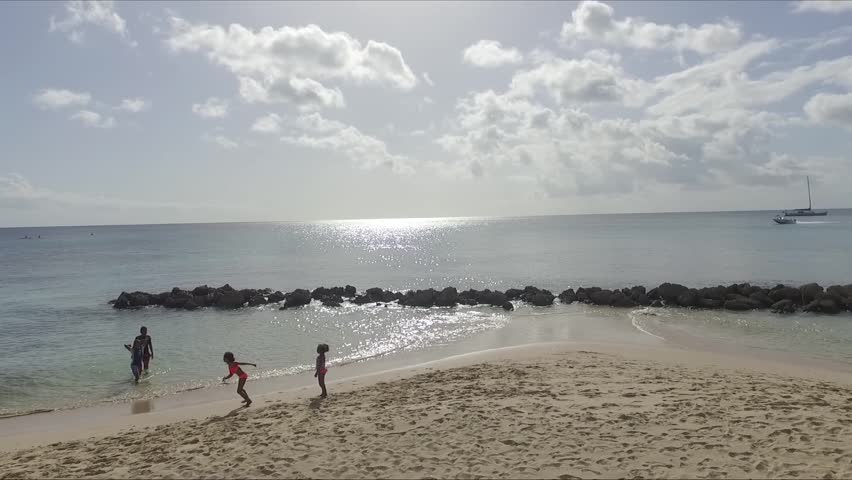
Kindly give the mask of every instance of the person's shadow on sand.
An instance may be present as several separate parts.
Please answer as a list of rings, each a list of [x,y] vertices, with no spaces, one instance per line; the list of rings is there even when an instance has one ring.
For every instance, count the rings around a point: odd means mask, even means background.
[[[309,406],[309,408],[313,410],[319,410],[325,398],[317,397],[310,399]]]
[[[204,423],[204,425],[207,425],[226,420],[229,418],[236,416],[237,413],[248,408],[244,404],[243,406],[236,408],[232,410],[226,414],[221,416],[212,416],[207,419]]]

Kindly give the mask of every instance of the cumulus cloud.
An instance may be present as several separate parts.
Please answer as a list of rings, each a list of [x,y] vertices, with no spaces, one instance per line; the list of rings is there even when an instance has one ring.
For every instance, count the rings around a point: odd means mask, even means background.
[[[755,73],[754,63],[793,44],[761,39],[713,56],[696,65],[646,80],[632,77],[622,66],[618,54],[601,50],[587,52],[583,58],[560,58],[553,54],[537,54],[533,65],[516,71],[504,91],[486,90],[471,93],[458,100],[455,113],[435,142],[448,154],[438,165],[452,176],[517,178],[543,196],[623,194],[657,185],[685,189],[711,189],[740,185],[783,185],[834,160],[798,156],[777,150],[777,140],[803,122],[780,108],[803,92],[831,85],[843,88],[852,85],[852,55]],[[802,108],[812,124],[852,125],[852,94],[817,94]]]
[[[365,45],[345,32],[327,32],[316,25],[297,27],[285,26],[277,29],[267,26],[256,31],[235,23],[227,27],[205,24],[194,24],[177,17],[171,17],[171,33],[166,42],[173,51],[203,53],[213,63],[231,71],[239,80],[241,96],[248,102],[279,103],[291,103],[305,110],[344,106],[343,96],[339,88],[328,86],[327,82],[345,82],[362,85],[389,86],[403,91],[412,89],[418,84],[418,78],[407,65],[399,49],[385,43],[368,40]]]
[[[95,26],[116,34],[129,41],[129,33],[126,22],[115,10],[114,2],[109,0],[71,0],[65,3],[65,11],[66,15],[63,19],[50,18],[49,32],[57,31],[66,33],[71,41],[75,43],[82,43],[87,26]]]
[[[80,110],[72,115],[69,119],[79,122],[86,127],[108,129],[116,126],[116,120],[112,117],[106,117],[96,112],[89,110]]]
[[[829,13],[830,14],[846,12],[852,12],[852,2],[845,0],[800,0],[802,1],[793,2],[793,11],[798,13],[807,12]]]
[[[607,4],[593,0],[587,0],[580,3],[571,15],[571,21],[563,24],[560,37],[564,44],[571,45],[578,40],[593,40],[619,47],[626,47],[638,49],[666,49],[678,51],[692,51],[705,55],[730,50],[738,45],[742,36],[741,29],[737,23],[727,20],[721,23],[705,24],[696,27],[685,24],[673,25],[652,23],[639,18],[627,17],[620,20],[616,19],[614,9]]]
[[[320,113],[313,113],[299,116],[292,124],[293,132],[280,138],[285,143],[302,147],[332,152],[346,157],[361,169],[388,168],[399,174],[409,174],[413,172],[409,159],[403,156],[388,153],[387,145],[381,140],[372,136],[365,134],[355,127],[344,123],[324,118]]]
[[[836,125],[852,129],[852,93],[842,94],[833,94],[819,93],[811,98],[804,106],[804,110],[809,119],[817,123]]]
[[[560,104],[597,103],[614,102],[630,106],[642,105],[650,89],[643,81],[631,78],[624,73],[620,66],[587,58],[579,60],[554,59],[541,64],[530,70],[520,71],[513,76],[510,87],[512,93],[527,96],[534,96],[539,90],[551,96]]]
[[[311,79],[295,77],[268,77],[261,81],[256,80],[250,77],[239,77],[240,86],[239,91],[243,99],[249,103],[289,103],[304,111],[309,111],[321,108],[342,108],[345,104],[342,93],[338,88],[333,89],[327,88],[320,83]]]
[[[274,113],[267,114],[269,115],[258,118],[251,127],[251,130],[260,133],[269,134],[278,133],[281,129],[282,120],[280,116]]]
[[[33,101],[38,108],[45,109],[60,109],[68,107],[86,106],[91,100],[91,94],[84,92],[76,92],[65,89],[44,89],[33,95]]]
[[[229,104],[226,100],[215,97],[209,97],[204,103],[192,105],[192,112],[203,118],[223,118],[227,116],[229,108]]]
[[[236,149],[239,145],[237,142],[223,135],[211,135],[206,133],[201,136],[203,141],[207,142],[227,150]]]
[[[128,98],[122,100],[121,104],[117,108],[118,110],[127,112],[132,113],[137,113],[145,111],[150,109],[151,105],[150,101],[140,98]]]
[[[468,64],[479,67],[487,68],[491,68],[521,63],[523,60],[523,54],[516,48],[504,48],[499,41],[491,40],[481,40],[476,43],[466,48],[463,53],[463,61]]]

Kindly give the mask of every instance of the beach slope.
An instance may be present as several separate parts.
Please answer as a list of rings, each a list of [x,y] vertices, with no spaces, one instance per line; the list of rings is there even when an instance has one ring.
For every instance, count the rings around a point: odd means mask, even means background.
[[[206,478],[285,477],[365,478],[370,477],[410,478],[431,477],[554,478],[633,477],[707,478],[852,477],[852,387],[847,383],[787,377],[774,373],[682,364],[583,351],[560,351],[530,357],[501,359],[453,368],[427,370],[416,375],[335,393],[325,400],[257,401],[254,406],[224,414],[124,432],[115,435],[0,453],[0,478],[88,477]]]

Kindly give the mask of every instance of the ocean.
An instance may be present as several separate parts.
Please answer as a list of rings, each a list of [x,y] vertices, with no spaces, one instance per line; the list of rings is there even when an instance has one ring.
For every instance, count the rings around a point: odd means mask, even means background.
[[[253,379],[295,375],[311,369],[316,343],[329,343],[331,364],[411,358],[541,341],[671,342],[692,348],[723,348],[852,366],[852,313],[830,316],[800,313],[784,317],[766,312],[699,311],[682,309],[616,309],[575,304],[538,307],[519,305],[513,313],[486,306],[424,309],[348,304],[336,309],[315,304],[284,312],[271,305],[228,311],[205,309],[191,312],[162,309],[114,310],[107,302],[124,290],[157,292],[201,285],[287,290],[351,284],[362,290],[375,286],[397,290],[447,286],[501,289],[531,285],[555,291],[583,286],[616,287],[643,285],[650,288],[667,281],[698,287],[745,282],[764,286],[818,282],[823,285],[852,283],[852,210],[832,210],[828,216],[781,227],[771,221],[774,212],[688,213],[500,218],[451,218],[209,224],[25,228],[0,228],[0,349],[4,356],[0,396],[0,414],[88,405],[167,395],[217,385],[224,374],[223,351],[233,351],[239,360],[260,364],[249,372]],[[133,385],[124,344],[131,341],[142,324],[149,328],[155,351],[151,374],[139,385]]]

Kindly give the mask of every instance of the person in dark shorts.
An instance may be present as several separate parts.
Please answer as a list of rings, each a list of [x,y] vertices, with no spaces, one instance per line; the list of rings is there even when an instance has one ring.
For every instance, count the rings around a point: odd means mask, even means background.
[[[134,340],[133,345],[125,344],[124,346],[131,354],[131,370],[134,377],[134,381],[138,384],[142,372],[143,362],[142,358],[143,346],[141,341],[138,338]]]
[[[149,367],[149,362],[154,356],[151,336],[147,334],[147,327],[142,326],[140,330],[140,335],[135,338],[142,343],[142,362],[144,371],[148,371]]]

